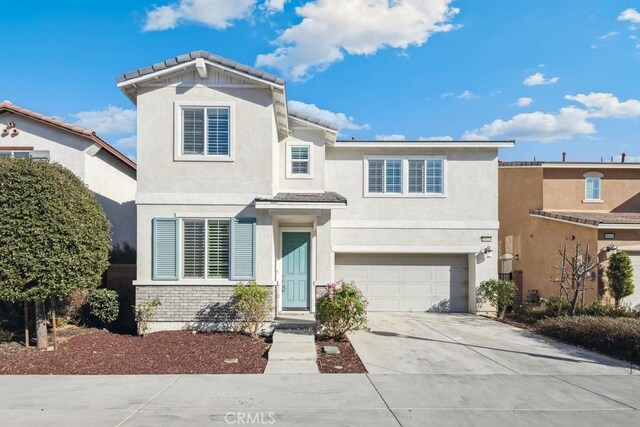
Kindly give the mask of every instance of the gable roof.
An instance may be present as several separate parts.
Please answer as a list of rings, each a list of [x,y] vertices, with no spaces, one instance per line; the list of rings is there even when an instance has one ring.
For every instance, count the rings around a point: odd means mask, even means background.
[[[9,101],[0,102],[0,114],[6,113],[17,114],[54,127],[64,130],[87,139],[90,142],[99,146],[126,165],[135,171],[137,167],[136,163],[134,162],[121,152],[101,138],[93,131],[86,129],[77,126],[63,121],[54,117],[44,115],[22,107],[15,105]]]

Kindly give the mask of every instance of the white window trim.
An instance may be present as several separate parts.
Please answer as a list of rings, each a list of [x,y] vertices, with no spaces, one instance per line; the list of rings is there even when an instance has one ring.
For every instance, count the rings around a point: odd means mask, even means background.
[[[229,221],[229,233],[231,233],[231,224],[232,218],[224,217],[212,217],[206,216],[192,217],[183,216],[185,217],[179,217],[180,242],[178,246],[178,266],[180,274],[178,279],[182,283],[208,284],[219,285],[225,285],[234,284],[238,281],[231,281],[230,278],[208,278],[208,249],[209,244],[208,239],[208,220],[222,220]],[[204,277],[185,277],[183,268],[184,260],[184,221],[205,221],[205,254]],[[231,236],[229,236],[229,253],[231,249]],[[229,263],[229,277],[231,274],[231,266]]]
[[[593,171],[583,174],[584,180],[584,185],[585,189],[584,191],[585,197],[582,203],[603,203],[602,196],[602,179],[604,176],[602,173]],[[598,178],[599,182],[599,198],[595,199],[589,197],[588,192],[587,180],[590,178]]]
[[[432,155],[428,156],[410,155],[368,155],[364,156],[363,197],[372,198],[393,198],[397,197],[406,198],[443,198],[447,197],[447,158],[443,155]],[[409,193],[409,160],[441,160],[443,172],[442,193]],[[401,160],[402,164],[402,193],[375,193],[369,192],[368,178],[369,176],[369,160]],[[386,184],[386,170],[382,180]],[[426,189],[426,176],[425,178],[425,191]]]
[[[233,162],[235,159],[235,102],[186,101],[174,102],[174,161],[216,162]],[[185,107],[225,107],[229,108],[229,156],[198,154],[182,154],[182,113]],[[205,130],[206,128],[206,116],[205,118]]]
[[[295,140],[297,141],[287,141],[285,146],[286,152],[286,157],[285,161],[286,167],[286,171],[285,175],[286,179],[313,179],[313,144],[307,141]],[[293,147],[307,147],[309,155],[308,164],[308,174],[296,174],[292,173],[292,164],[293,160],[292,158],[291,151]]]

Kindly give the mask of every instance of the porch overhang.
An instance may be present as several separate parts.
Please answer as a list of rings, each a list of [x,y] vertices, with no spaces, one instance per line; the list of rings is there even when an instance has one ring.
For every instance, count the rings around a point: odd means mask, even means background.
[[[556,221],[563,222],[575,225],[605,230],[640,230],[640,213],[619,213],[611,212],[607,213],[589,212],[558,212],[539,210],[530,210],[530,216]]]
[[[270,211],[281,211],[294,212],[342,209],[346,208],[347,204],[347,199],[335,192],[325,192],[323,193],[279,193],[272,197],[257,197],[254,202],[256,209],[267,209]]]

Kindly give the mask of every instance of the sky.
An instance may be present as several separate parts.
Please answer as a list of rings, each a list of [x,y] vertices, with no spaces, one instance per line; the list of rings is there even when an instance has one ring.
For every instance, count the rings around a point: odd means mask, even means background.
[[[5,36],[0,67],[0,99],[89,128],[135,160],[136,107],[116,88],[115,76],[188,52],[202,49],[287,78],[288,109],[331,121],[340,127],[341,139],[419,140],[440,139],[493,140],[516,139],[516,148],[500,150],[501,160],[560,160],[564,151],[572,161],[610,161],[626,151],[629,160],[640,162],[640,1],[620,0],[161,0],[150,1],[110,0],[76,1],[23,0],[3,3],[0,25]]]

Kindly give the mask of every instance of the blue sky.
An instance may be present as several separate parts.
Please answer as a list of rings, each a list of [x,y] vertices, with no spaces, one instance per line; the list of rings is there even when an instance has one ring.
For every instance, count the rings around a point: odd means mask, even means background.
[[[88,127],[135,158],[135,107],[116,89],[115,75],[200,48],[286,77],[290,107],[339,123],[342,137],[414,139],[435,137],[459,139],[517,139],[517,147],[499,153],[504,160],[559,159],[564,150],[571,160],[607,160],[623,152],[640,162],[640,1],[552,0],[523,1],[501,0],[244,0],[68,1],[25,0],[4,4],[0,23],[9,40],[5,42],[0,67],[0,97],[25,107]]]

